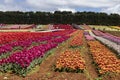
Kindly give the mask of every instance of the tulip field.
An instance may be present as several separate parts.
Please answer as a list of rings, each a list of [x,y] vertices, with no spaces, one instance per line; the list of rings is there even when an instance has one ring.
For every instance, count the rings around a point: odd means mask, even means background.
[[[72,25],[67,24],[67,25],[60,24],[54,25],[49,25],[34,25],[38,31],[27,31],[19,31],[20,30],[25,29],[27,30],[32,25],[11,25],[7,27],[9,25],[4,25],[1,30],[7,29],[6,30],[5,32],[0,32],[0,80],[120,80],[120,33],[119,29],[120,27],[116,26],[108,26],[82,25],[78,25],[79,29],[75,29]],[[15,31],[7,32],[7,30],[11,30],[14,28],[18,30],[18,31]],[[24,28],[19,29],[19,26],[24,26]],[[41,29],[45,31],[43,33]],[[31,29],[32,30],[33,26]]]

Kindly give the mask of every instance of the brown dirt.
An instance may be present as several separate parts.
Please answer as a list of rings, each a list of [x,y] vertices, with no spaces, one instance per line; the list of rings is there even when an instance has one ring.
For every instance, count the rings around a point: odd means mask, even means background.
[[[109,73],[111,74],[103,76],[103,80],[120,80],[120,74]]]
[[[89,80],[93,80],[97,78],[98,76],[97,71],[96,73],[95,67],[92,63],[93,61],[92,56],[91,56],[88,48],[87,43],[85,39],[86,38],[83,38],[84,44],[83,43],[83,48],[81,50],[82,53],[81,54],[83,57],[86,63],[86,72],[85,70],[86,75],[91,79]]]

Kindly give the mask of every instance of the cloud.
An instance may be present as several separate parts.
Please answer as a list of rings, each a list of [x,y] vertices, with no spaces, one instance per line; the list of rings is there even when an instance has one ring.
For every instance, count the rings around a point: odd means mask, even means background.
[[[53,11],[58,10],[58,8],[65,6],[67,4],[65,0],[44,0],[46,1],[42,0],[26,0],[26,3],[34,9],[36,9],[42,11]]]
[[[5,5],[0,5],[0,11],[15,11],[13,10],[18,11],[22,11],[24,9],[21,7],[13,5],[12,7],[12,5],[8,5],[4,6]]]
[[[14,0],[4,0],[5,3],[9,3],[9,4],[14,2]]]
[[[120,11],[119,9],[120,5],[119,7],[120,0],[1,0],[0,7],[0,11],[8,11],[6,10],[13,11],[11,10],[18,11],[16,10],[25,11],[50,11],[52,12],[58,10],[62,11],[66,10],[64,11],[69,11],[69,10],[74,12],[77,11],[91,11],[89,10],[94,11],[110,13],[119,13]]]
[[[69,11],[76,12],[76,10],[71,8],[58,8],[59,11]]]
[[[30,6],[34,7],[34,9],[45,11],[53,11],[58,10],[63,11],[63,10],[67,11],[69,10],[74,12],[75,11],[79,10],[79,8],[85,8],[86,11],[88,8],[88,11],[93,9],[95,10],[95,8],[98,9],[98,8],[102,10],[98,11],[101,12],[112,13],[110,12],[115,13],[113,12],[118,13],[120,12],[116,5],[119,3],[120,3],[120,1],[118,0],[90,0],[92,1],[88,0],[44,0],[46,1],[40,0],[26,0],[26,3]],[[112,7],[115,6],[117,7]]]
[[[90,0],[92,1],[88,0],[44,0],[46,1],[40,0],[26,0],[28,4],[32,5],[33,6],[41,7],[42,5],[49,6],[54,6],[58,7],[61,6],[65,6],[70,7],[70,6],[74,7],[72,6],[77,7],[82,7],[80,6],[89,7],[97,8],[100,7],[109,7],[114,5],[114,3],[115,5],[117,1],[111,0]]]
[[[115,3],[113,3],[108,0],[69,0],[69,4],[71,4],[71,6],[72,6],[82,7],[80,6],[86,7],[97,8],[100,7],[98,8],[104,7],[108,7],[114,4]]]
[[[21,1],[20,3],[19,0],[2,0],[0,4],[0,11],[27,11],[29,9],[25,8],[27,7],[23,5],[27,4]]]
[[[105,12],[110,14],[111,13],[116,13],[120,15],[120,4],[113,6],[102,10],[102,12]]]

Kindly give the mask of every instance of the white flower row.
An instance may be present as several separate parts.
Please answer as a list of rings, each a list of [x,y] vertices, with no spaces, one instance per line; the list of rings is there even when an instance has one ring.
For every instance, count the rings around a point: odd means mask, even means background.
[[[117,54],[118,52],[120,56],[120,45],[116,44],[116,43],[106,39],[102,37],[97,36],[92,33],[92,31],[89,31],[89,34],[94,37],[101,42],[111,48],[115,50],[116,52],[117,50]]]

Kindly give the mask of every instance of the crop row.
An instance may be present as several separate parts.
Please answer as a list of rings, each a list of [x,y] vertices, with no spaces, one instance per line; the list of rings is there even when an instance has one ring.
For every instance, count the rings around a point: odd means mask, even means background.
[[[21,47],[25,49],[28,47],[30,47],[33,42],[35,43],[36,41],[36,43],[48,40],[49,40],[53,37],[43,37],[43,38],[29,39],[30,40],[21,41],[17,41],[13,42],[0,46],[0,55],[4,54],[8,52],[10,52],[16,47]]]
[[[91,40],[95,40],[95,38],[94,37],[90,35],[88,31],[84,31],[84,35],[87,41],[88,39],[88,41]]]
[[[69,33],[73,32],[73,30],[65,30],[61,31],[53,32],[48,32],[42,33],[44,32],[39,33],[35,32],[4,32],[0,33],[0,45],[12,42],[17,41],[22,41],[26,40],[33,39],[37,38],[51,36],[49,37],[54,36],[56,36],[61,35],[61,36],[66,34]]]
[[[74,47],[75,46],[81,46],[83,43],[82,39],[83,37],[83,31],[79,31],[76,35],[76,36],[73,37],[70,43],[70,46]]]
[[[120,45],[115,43],[115,42],[109,40],[105,38],[100,36],[96,36],[90,31],[89,30],[90,35],[94,37],[101,42],[113,50],[117,53],[117,56],[119,56],[120,52]]]
[[[0,62],[0,71],[5,72],[10,71],[8,70],[15,72],[17,74],[19,74],[23,76],[27,76],[26,75],[35,65],[40,64],[44,57],[45,56],[49,54],[46,54],[48,51],[54,48],[60,43],[61,43],[69,38],[71,36],[69,36],[73,31],[70,30],[70,31],[67,30],[64,34],[62,30],[62,32],[56,32],[59,34],[52,34],[52,35],[48,37],[49,36],[44,37],[36,38],[37,39],[33,38],[32,37],[35,37],[32,35],[31,38],[31,39],[27,40],[26,41],[25,39],[26,43],[24,43],[22,47],[23,47],[23,49],[22,51],[16,52],[13,53],[6,58],[1,59]],[[40,42],[44,41],[47,40],[47,42],[43,44],[38,44],[37,46],[33,46],[30,48],[26,49],[26,47],[24,47],[23,46],[30,45],[33,41],[37,43]],[[12,46],[21,46],[22,44],[22,41],[16,41],[15,43],[17,44],[12,44],[15,42],[8,43],[13,45],[10,46],[14,47]],[[18,45],[17,42],[20,42]],[[4,45],[0,46],[3,47],[3,46]],[[7,45],[6,48],[8,48]]]
[[[108,31],[117,31],[117,29],[113,28],[110,26],[99,26],[91,25],[90,27],[93,29],[97,30]]]
[[[120,30],[120,27],[116,26],[111,26],[112,29],[115,29]]]
[[[81,26],[84,28],[82,29],[87,30],[91,30],[91,27],[85,24]]]
[[[53,25],[54,29],[72,29],[74,28],[70,25],[68,24],[66,25],[61,24],[57,25]]]
[[[99,73],[102,74],[109,72],[120,73],[120,60],[118,59],[117,58],[114,54],[115,53],[113,53],[107,48],[99,42],[97,41],[88,41],[88,45],[90,46],[90,50],[93,57],[93,58],[97,64],[99,68]]]
[[[95,35],[100,36],[114,42],[118,44],[120,44],[120,37],[115,36],[108,33],[104,33],[100,31],[93,31]]]
[[[52,32],[48,34],[51,34],[49,37],[46,33],[46,37],[44,33],[42,34],[38,34],[39,37],[32,36],[37,33],[33,33],[35,34],[31,35],[31,38],[29,39],[27,39],[23,41],[24,40],[19,40],[5,44],[1,45],[0,48],[0,55],[4,54],[8,52],[10,52],[16,47],[21,47],[25,49],[31,46],[33,42],[34,43],[39,43],[45,41],[50,41],[48,42],[53,41],[57,42],[56,41],[60,42],[67,38],[69,38],[69,34],[74,31],[70,30],[72,31],[67,31],[63,33],[63,30],[62,32],[58,32],[56,33],[55,31],[55,34],[52,34]],[[19,34],[16,38],[18,37],[19,39]],[[8,32],[8,36],[9,38],[9,34]],[[65,35],[68,34],[68,36]],[[24,33],[23,36],[24,38]]]
[[[59,71],[75,72],[80,72],[84,70],[85,68],[85,62],[82,57],[81,58],[80,51],[79,50],[75,50],[69,49],[67,50],[66,50],[60,54],[61,55],[57,58],[56,65],[55,63],[56,69],[54,70]]]
[[[118,31],[104,31],[111,34],[112,34],[112,35],[120,37],[120,32]]]

